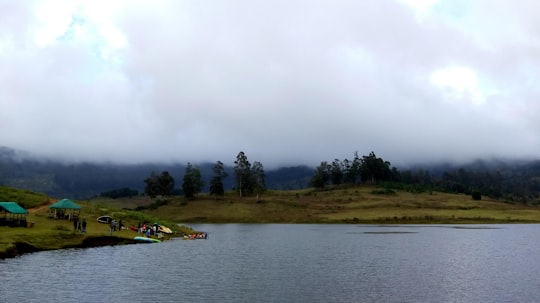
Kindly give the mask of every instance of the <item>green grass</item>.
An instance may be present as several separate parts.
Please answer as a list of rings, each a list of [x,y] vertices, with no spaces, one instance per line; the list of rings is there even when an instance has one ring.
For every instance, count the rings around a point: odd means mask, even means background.
[[[126,227],[137,226],[139,222],[158,223],[165,225],[172,229],[176,236],[193,232],[191,228],[185,225],[179,226],[173,222],[161,219],[149,213],[138,212],[130,210],[121,209],[109,204],[98,201],[74,201],[82,207],[80,217],[87,220],[87,233],[83,234],[75,231],[72,221],[64,220],[56,220],[50,217],[48,206],[57,200],[41,195],[23,191],[3,189],[3,192],[15,192],[22,197],[21,200],[10,199],[14,201],[33,201],[29,205],[35,205],[35,208],[27,208],[30,212],[27,217],[28,223],[33,223],[33,227],[0,227],[0,255],[13,248],[16,243],[25,243],[42,250],[56,249],[81,245],[85,239],[92,237],[105,237],[110,235],[109,225],[97,222],[97,217],[104,215],[112,215],[117,221],[121,219]],[[131,239],[138,234],[130,229],[114,232],[112,236],[122,239]],[[43,199],[49,201],[44,204]]]
[[[397,190],[390,193],[374,187],[363,186],[354,188],[317,191],[310,189],[295,191],[269,191],[262,196],[262,202],[258,204],[255,197],[240,198],[234,193],[229,192],[222,198],[217,200],[206,195],[201,195],[191,202],[180,197],[170,198],[167,205],[147,212],[174,222],[188,222],[225,223],[229,222],[272,223],[345,223],[350,222],[373,223],[491,223],[540,222],[540,208],[535,206],[519,205],[484,198],[475,202],[470,196],[436,192],[430,193],[413,193]]]
[[[368,186],[350,188],[319,191],[311,189],[288,191],[268,191],[261,196],[261,201],[257,202],[255,197],[239,197],[233,192],[228,192],[224,197],[217,199],[204,194],[199,195],[195,200],[188,201],[182,197],[169,197],[165,203],[143,197],[116,199],[101,198],[85,201],[76,201],[82,208],[81,217],[86,219],[88,233],[83,235],[74,231],[72,222],[52,219],[48,217],[48,205],[56,201],[44,195],[31,192],[0,187],[0,197],[23,204],[31,210],[27,221],[35,223],[33,228],[23,228],[0,227],[0,254],[8,250],[17,242],[26,243],[41,249],[56,249],[64,247],[76,246],[89,237],[109,236],[109,227],[105,224],[98,223],[96,219],[102,215],[110,215],[117,219],[121,219],[126,226],[136,226],[139,222],[160,223],[173,229],[177,235],[194,232],[187,226],[178,227],[176,223],[356,223],[383,224],[411,224],[510,223],[540,223],[540,207],[507,203],[482,197],[481,201],[475,201],[469,196],[436,192],[430,193],[413,193],[397,190],[391,192]],[[137,234],[129,229],[113,234],[119,238],[131,239]]]
[[[47,205],[51,200],[47,195],[40,193],[36,193],[31,191],[18,189],[13,188],[4,186],[0,186],[0,201],[7,202],[17,202],[21,207],[26,208],[33,208],[38,206]]]

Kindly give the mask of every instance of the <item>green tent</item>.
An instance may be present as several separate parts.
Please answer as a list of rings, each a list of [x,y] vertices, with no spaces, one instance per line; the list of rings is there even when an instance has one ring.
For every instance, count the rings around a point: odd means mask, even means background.
[[[71,200],[67,199],[62,199],[53,204],[49,206],[49,212],[50,216],[56,219],[70,219],[68,220],[78,219],[80,213],[81,207]]]
[[[29,212],[23,208],[15,202],[0,202],[0,212],[3,212],[4,216],[0,216],[0,225],[21,226],[26,226],[27,224],[26,216]]]

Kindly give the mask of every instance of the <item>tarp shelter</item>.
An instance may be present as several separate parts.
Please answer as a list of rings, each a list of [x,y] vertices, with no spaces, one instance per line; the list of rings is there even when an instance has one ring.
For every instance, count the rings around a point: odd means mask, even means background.
[[[49,206],[49,212],[50,216],[56,219],[70,219],[68,220],[78,219],[80,213],[81,207],[71,200],[67,199],[62,199],[53,204]]]
[[[28,211],[20,206],[15,202],[0,202],[0,210],[3,214],[3,216],[0,216],[0,225],[19,226],[27,226],[27,221],[26,217],[28,213]]]

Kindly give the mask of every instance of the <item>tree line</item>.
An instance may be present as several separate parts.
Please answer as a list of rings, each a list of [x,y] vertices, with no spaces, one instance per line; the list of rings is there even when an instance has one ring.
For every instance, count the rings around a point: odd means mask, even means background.
[[[396,181],[399,177],[399,172],[395,167],[391,167],[391,163],[382,159],[372,152],[369,155],[360,157],[356,151],[352,160],[346,159],[342,160],[336,159],[331,163],[324,161],[319,164],[316,168],[310,183],[311,186],[320,189],[322,189],[329,185],[334,185],[338,186],[344,184],[357,185],[361,183],[377,184],[381,182],[392,181]]]
[[[303,187],[308,186],[321,189],[331,186],[356,186],[362,184],[380,185],[389,188],[414,192],[439,191],[470,195],[477,200],[484,196],[516,203],[540,204],[540,161],[517,163],[509,162],[473,163],[461,167],[448,164],[437,166],[433,165],[426,168],[415,168],[399,170],[388,161],[378,156],[373,151],[367,155],[360,156],[356,151],[351,159],[324,161],[313,169],[313,174],[309,178],[309,170],[302,170],[301,178],[307,177]],[[204,190],[217,199],[225,194],[225,183],[240,196],[256,196],[258,201],[261,195],[266,189],[266,175],[262,163],[257,161],[251,163],[244,152],[239,152],[235,159],[233,168],[226,168],[223,162],[215,161],[212,170],[207,169],[205,173],[213,175],[203,181],[201,170],[195,165],[188,163],[185,167],[183,178],[179,188],[175,187],[175,181],[168,171],[154,172],[145,180],[144,193],[151,197],[177,195],[183,195],[188,199],[193,199]],[[117,197],[137,195],[137,191],[122,188],[102,193],[103,196]],[[283,171],[288,175],[293,174],[297,168],[292,168]]]
[[[352,160],[346,159],[342,160],[336,159],[331,162],[323,161],[315,169],[310,182],[311,186],[320,189],[331,186],[369,184],[380,185],[390,188],[413,192],[440,191],[444,192],[470,195],[477,200],[483,196],[512,202],[534,204],[540,204],[540,161],[523,163],[522,165],[509,165],[505,162],[486,163],[481,161],[469,164],[468,167],[457,167],[452,166],[442,167],[432,166],[430,170],[422,168],[399,170],[389,162],[379,157],[374,152],[360,157],[356,151]]]
[[[146,185],[144,190],[145,194],[152,198],[159,196],[165,197],[170,196],[175,193],[183,195],[188,199],[192,200],[202,191],[205,184],[202,177],[200,169],[196,166],[188,162],[185,169],[184,175],[182,180],[181,191],[175,192],[175,181],[168,171],[163,171],[159,174],[154,172],[144,181]],[[251,164],[244,152],[240,150],[234,162],[234,167],[235,189],[240,197],[252,195],[256,195],[258,202],[262,193],[266,190],[264,166],[261,162],[256,161]],[[213,174],[210,180],[209,189],[209,193],[217,199],[225,195],[224,180],[229,176],[222,161],[217,161],[212,168]]]

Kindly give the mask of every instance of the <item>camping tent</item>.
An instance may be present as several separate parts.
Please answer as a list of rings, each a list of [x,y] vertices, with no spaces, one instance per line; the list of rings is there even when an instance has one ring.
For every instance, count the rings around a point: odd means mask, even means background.
[[[23,208],[15,202],[0,202],[0,210],[4,215],[0,219],[0,225],[23,226],[27,225],[26,215],[29,214],[27,210]]]
[[[79,218],[81,207],[71,200],[67,199],[62,199],[53,204],[49,206],[49,212],[50,216],[56,219],[67,219],[71,220]]]

